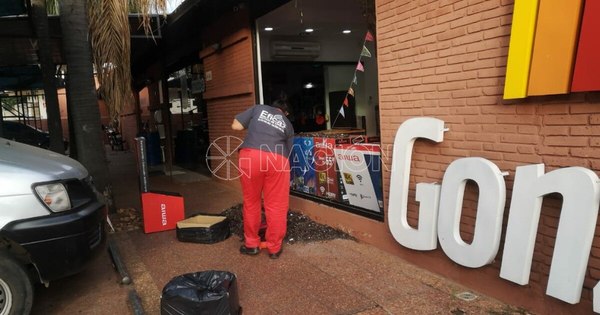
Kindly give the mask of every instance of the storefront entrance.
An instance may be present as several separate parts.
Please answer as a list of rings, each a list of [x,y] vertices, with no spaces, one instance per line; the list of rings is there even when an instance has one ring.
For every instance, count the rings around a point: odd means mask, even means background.
[[[324,1],[307,0],[290,2],[256,20],[258,49],[259,95],[262,103],[269,104],[283,93],[287,96],[291,106],[289,118],[293,123],[296,135],[291,156],[292,179],[291,184],[292,193],[298,196],[379,220],[384,219],[383,206],[381,150],[379,143],[377,77],[377,63],[373,32],[374,26],[373,1]]]

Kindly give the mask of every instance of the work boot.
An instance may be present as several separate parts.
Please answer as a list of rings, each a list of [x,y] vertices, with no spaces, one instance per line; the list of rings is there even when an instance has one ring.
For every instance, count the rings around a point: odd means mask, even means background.
[[[251,256],[259,254],[260,250],[258,247],[250,248],[249,248],[244,245],[243,244],[240,248],[240,253],[243,254],[247,255],[251,255]]]
[[[281,248],[278,252],[274,253],[269,253],[269,257],[272,259],[278,259],[281,254],[283,250],[283,248]]]

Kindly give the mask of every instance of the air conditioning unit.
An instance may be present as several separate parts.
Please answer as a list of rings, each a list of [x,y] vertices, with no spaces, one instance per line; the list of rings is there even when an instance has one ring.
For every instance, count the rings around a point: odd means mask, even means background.
[[[304,42],[282,41],[273,41],[271,48],[271,54],[273,58],[299,58],[310,59],[317,58],[320,53],[320,44],[316,42]]]

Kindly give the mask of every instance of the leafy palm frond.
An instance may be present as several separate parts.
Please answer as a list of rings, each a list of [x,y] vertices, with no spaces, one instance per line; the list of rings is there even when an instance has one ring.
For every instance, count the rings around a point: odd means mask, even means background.
[[[128,16],[128,1],[116,0],[88,0],[88,13],[92,50],[100,88],[99,92],[105,101],[112,119],[116,120],[122,110],[130,101],[132,97],[131,90],[130,51],[130,34]]]
[[[143,27],[146,35],[152,34],[150,14],[166,14],[167,0],[128,0],[130,7],[130,12],[141,13],[141,24]]]
[[[154,12],[166,12],[166,0],[88,0],[88,13],[92,51],[100,85],[100,93],[108,107],[111,118],[115,121],[124,107],[132,102],[130,58],[130,33],[128,15],[130,11],[130,1],[142,15],[142,23],[147,33],[150,29],[150,20],[149,15]]]
[[[47,12],[48,15],[58,15],[59,13],[59,0],[46,0],[46,4]]]
[[[140,13],[142,12],[139,6],[139,0],[128,0],[129,8],[129,12],[132,13]]]
[[[141,22],[146,34],[152,34],[150,14],[166,14],[167,0],[87,0],[91,45],[100,88],[99,92],[105,101],[112,119],[116,120],[124,107],[132,101],[130,62],[130,33],[128,17],[129,12],[141,13]],[[59,0],[46,0],[48,15],[59,15]]]

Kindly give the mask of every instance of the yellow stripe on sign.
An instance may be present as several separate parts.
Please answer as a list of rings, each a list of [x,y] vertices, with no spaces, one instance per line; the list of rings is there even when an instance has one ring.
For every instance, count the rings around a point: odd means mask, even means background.
[[[528,91],[528,96],[539,95],[564,94],[569,93],[572,75],[582,7],[582,0],[541,0],[538,16],[531,63]]]
[[[504,99],[513,99],[526,97],[529,77],[529,71],[531,62],[532,50],[536,24],[539,0],[515,0],[513,11],[513,15],[509,48],[507,63],[504,93]]]

